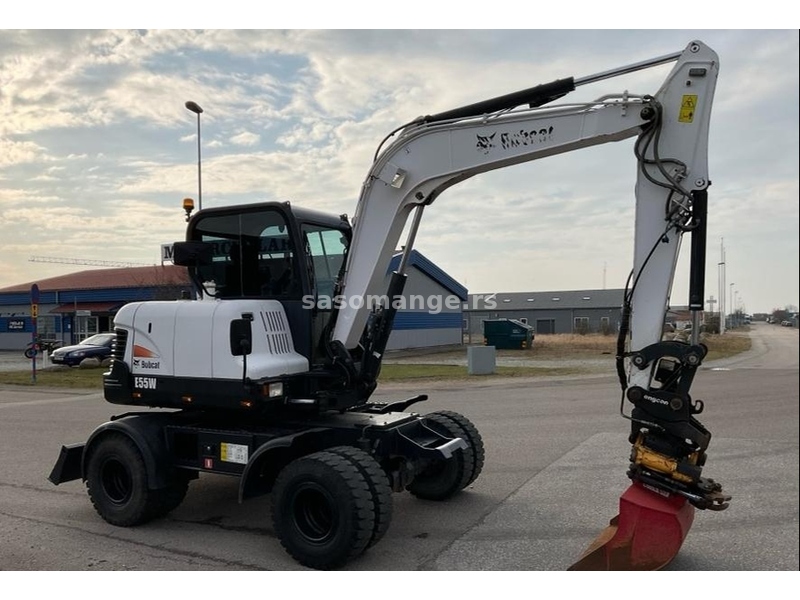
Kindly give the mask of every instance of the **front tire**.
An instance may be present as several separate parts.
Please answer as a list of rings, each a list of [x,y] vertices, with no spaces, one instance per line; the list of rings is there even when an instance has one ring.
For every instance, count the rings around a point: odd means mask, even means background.
[[[294,460],[279,473],[272,492],[273,522],[279,540],[288,553],[301,564],[316,569],[329,569],[339,567],[364,552],[374,535],[376,510],[374,497],[364,476],[357,466],[348,458],[333,452],[322,451]]]
[[[466,485],[469,485],[475,481],[482,471],[485,460],[485,450],[482,438],[476,426],[466,417],[458,412],[450,411],[439,411],[437,414],[446,419],[448,419],[461,431],[460,436],[466,441],[473,456],[472,469]]]
[[[448,499],[463,489],[475,480],[482,470],[485,453],[482,438],[473,424],[461,414],[451,411],[439,411],[425,415],[426,425],[441,435],[452,438],[461,437],[467,444],[467,448],[456,450],[450,458],[437,461],[430,465],[407,486],[408,491],[418,498],[439,501]]]

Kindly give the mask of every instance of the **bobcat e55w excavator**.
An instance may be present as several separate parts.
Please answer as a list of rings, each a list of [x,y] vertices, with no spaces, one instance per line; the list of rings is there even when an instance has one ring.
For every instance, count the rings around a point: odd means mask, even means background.
[[[461,414],[444,410],[423,415],[407,410],[427,395],[385,403],[372,401],[422,213],[445,189],[480,173],[633,136],[637,166],[634,263],[621,310],[617,368],[622,390],[622,416],[631,421],[630,487],[621,498],[619,515],[571,569],[652,569],[662,567],[676,555],[691,524],[695,508],[723,510],[730,499],[714,481],[701,476],[711,435],[696,418],[704,406],[688,394],[693,378],[707,351],[695,336],[691,343],[661,340],[682,234],[691,232],[690,305],[695,314],[703,308],[708,175],[706,143],[719,62],[715,52],[699,41],[679,52],[580,79],[568,78],[408,122],[385,139],[364,182],[353,220],[276,202],[204,209],[189,218],[186,241],[174,245],[174,262],[188,268],[202,299],[140,302],[122,306],[115,319],[116,340],[111,368],[104,376],[105,398],[111,403],[174,410],[125,413],[96,428],[86,442],[64,447],[49,479],[55,484],[82,478],[97,512],[109,523],[129,527],[162,516],[181,504],[190,481],[205,471],[240,477],[240,499],[271,491],[275,531],[285,549],[300,563],[315,568],[334,568],[358,556],[384,536],[392,518],[392,492],[407,490],[420,498],[447,500],[477,479],[484,464],[484,445],[476,426]],[[551,104],[580,86],[673,61],[675,65],[655,95],[611,94],[580,104]],[[385,290],[389,262],[412,213],[402,257]],[[369,297],[384,299],[369,307]]]

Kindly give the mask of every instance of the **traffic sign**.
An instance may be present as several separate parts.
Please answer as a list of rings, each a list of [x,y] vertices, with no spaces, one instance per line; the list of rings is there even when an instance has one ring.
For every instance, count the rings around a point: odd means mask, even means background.
[[[30,292],[31,302],[30,313],[31,311],[32,331],[32,342],[34,345],[35,350],[38,337],[38,332],[37,321],[40,296],[39,288],[37,284],[32,284]],[[36,352],[34,352],[31,363],[32,371],[32,383],[36,384]]]

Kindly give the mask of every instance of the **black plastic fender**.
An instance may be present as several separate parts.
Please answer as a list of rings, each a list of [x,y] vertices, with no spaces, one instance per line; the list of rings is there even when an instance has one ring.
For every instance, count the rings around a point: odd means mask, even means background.
[[[59,456],[48,478],[49,481],[55,485],[83,478],[82,477],[82,460],[85,444],[81,443],[62,446]]]
[[[147,469],[149,489],[160,489],[168,486],[174,473],[173,461],[167,444],[165,427],[171,423],[170,414],[129,414],[102,424],[93,431],[86,442],[82,457],[81,468],[82,479],[86,479],[87,458],[90,454],[93,444],[111,432],[120,433],[130,438],[135,444],[141,453]]]
[[[331,444],[332,429],[325,427],[318,427],[303,430],[296,433],[273,439],[262,445],[252,454],[240,478],[239,495],[239,502],[269,492],[280,470],[295,458],[318,451]]]

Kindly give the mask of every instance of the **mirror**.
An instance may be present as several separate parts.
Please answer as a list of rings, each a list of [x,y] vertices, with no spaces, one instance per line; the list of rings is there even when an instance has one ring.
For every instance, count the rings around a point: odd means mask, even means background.
[[[230,348],[232,356],[246,356],[252,352],[252,329],[251,327],[252,315],[251,318],[232,319],[230,326]]]

